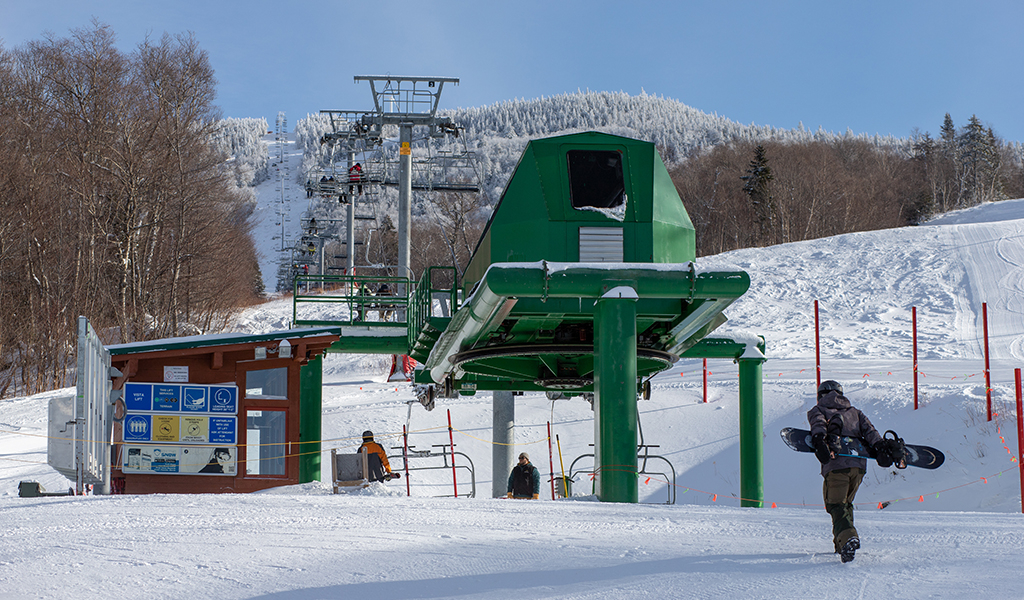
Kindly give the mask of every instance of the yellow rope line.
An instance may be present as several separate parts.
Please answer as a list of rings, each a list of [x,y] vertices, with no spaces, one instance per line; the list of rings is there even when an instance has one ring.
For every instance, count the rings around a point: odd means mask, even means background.
[[[491,441],[474,436],[457,428],[453,427],[452,430],[476,440],[494,445],[504,446],[525,445],[530,445],[546,441],[550,438],[546,436],[537,440],[529,442],[519,442],[510,444]]]

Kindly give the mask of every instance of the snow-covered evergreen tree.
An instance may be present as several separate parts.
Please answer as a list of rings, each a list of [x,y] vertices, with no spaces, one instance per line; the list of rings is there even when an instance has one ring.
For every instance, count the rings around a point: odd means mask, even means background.
[[[253,187],[270,178],[269,163],[270,158],[267,146],[263,139],[268,131],[268,124],[265,118],[231,118],[218,121],[215,136],[213,141],[216,146],[229,156],[234,163],[237,187]]]

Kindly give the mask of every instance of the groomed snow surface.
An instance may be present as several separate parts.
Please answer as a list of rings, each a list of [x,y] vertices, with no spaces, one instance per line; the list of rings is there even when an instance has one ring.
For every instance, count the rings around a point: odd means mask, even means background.
[[[1019,569],[1024,547],[1014,405],[1013,369],[1024,365],[1024,200],[981,206],[919,227],[847,235],[702,259],[700,269],[738,267],[752,274],[752,290],[726,311],[731,320],[718,333],[735,336],[765,335],[769,358],[764,367],[765,508],[740,508],[737,367],[728,361],[709,361],[708,404],[702,403],[701,363],[686,360],[654,378],[652,400],[640,402],[642,439],[675,467],[675,488],[660,474],[640,476],[641,505],[606,504],[593,500],[587,473],[576,474],[573,499],[552,501],[546,481],[540,502],[491,499],[492,479],[507,479],[507,470],[492,474],[490,394],[439,401],[431,413],[416,404],[410,384],[385,382],[387,365],[380,357],[328,356],[324,370],[324,448],[353,452],[363,429],[373,429],[386,447],[400,445],[402,425],[410,427],[410,443],[420,450],[447,443],[449,410],[457,446],[475,465],[475,498],[468,470],[459,470],[459,498],[433,497],[452,493],[450,469],[412,471],[408,498],[405,478],[341,496],[320,482],[247,495],[179,495],[18,498],[19,481],[38,481],[50,492],[71,485],[45,464],[47,401],[54,394],[73,394],[69,389],[0,403],[0,598],[494,598],[1024,598]],[[832,550],[829,518],[821,503],[821,479],[815,457],[788,450],[777,433],[784,426],[803,427],[814,400],[814,300],[819,300],[823,378],[837,379],[880,430],[894,429],[908,441],[942,448],[947,462],[937,471],[880,469],[872,463],[858,497],[856,520],[863,544],[853,563],[842,564]],[[593,450],[592,412],[583,399],[550,401],[541,394],[516,398],[516,452],[527,451],[545,476]],[[245,313],[236,330],[254,332],[288,328],[291,304],[280,300]],[[995,419],[987,421],[981,303],[987,304]],[[913,410],[911,307],[917,307],[921,393],[919,410]],[[547,422],[559,439],[549,460]],[[663,461],[651,460],[649,471],[668,472]],[[590,467],[586,456],[574,464],[576,472]],[[441,465],[440,459],[419,459],[412,464]],[[676,504],[665,504],[673,488]]]

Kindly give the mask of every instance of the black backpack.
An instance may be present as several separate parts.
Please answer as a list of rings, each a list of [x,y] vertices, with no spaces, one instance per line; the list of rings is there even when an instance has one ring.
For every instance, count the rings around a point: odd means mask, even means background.
[[[525,465],[518,465],[514,468],[513,479],[513,496],[518,497],[532,497],[534,486],[534,473],[535,467],[529,463]]]

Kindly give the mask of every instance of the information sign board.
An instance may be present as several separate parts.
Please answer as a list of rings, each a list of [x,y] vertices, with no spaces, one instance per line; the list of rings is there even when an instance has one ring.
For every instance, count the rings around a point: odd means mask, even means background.
[[[125,417],[123,424],[123,442],[128,443],[176,443],[199,444],[229,444],[233,445],[237,443],[237,416],[214,416],[204,415],[188,416],[153,414],[130,414]]]
[[[238,391],[235,385],[208,385],[184,383],[145,383],[129,382],[123,387],[126,415],[123,421],[122,471],[128,473],[217,475],[235,475],[237,471],[236,459],[238,434]]]
[[[201,475],[235,475],[237,470],[236,448],[229,446],[187,446],[165,445],[139,445],[125,444],[122,454],[122,471],[126,473],[135,473]]]
[[[125,408],[127,412],[200,413],[238,414],[238,391],[235,385],[218,385],[147,383],[128,382],[124,387]]]

